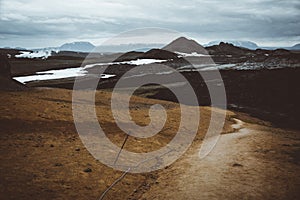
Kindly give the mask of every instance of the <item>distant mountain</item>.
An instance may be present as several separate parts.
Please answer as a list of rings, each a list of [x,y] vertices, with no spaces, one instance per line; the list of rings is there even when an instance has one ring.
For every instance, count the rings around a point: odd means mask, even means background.
[[[246,48],[254,50],[258,48],[259,48],[257,44],[253,42],[249,41],[241,41],[227,40],[224,40],[220,41],[212,41],[205,45],[206,46],[211,46],[220,44],[221,42],[228,43],[229,43],[235,46],[240,47]]]
[[[178,52],[192,54],[190,53],[206,54],[208,54],[207,53],[203,46],[202,46],[195,41],[190,39],[188,39],[184,37],[180,37],[170,43],[161,49],[173,52]]]
[[[21,50],[28,50],[26,48],[20,47],[3,47],[3,49],[8,49]]]
[[[50,52],[52,51],[57,53],[61,51],[65,51],[80,52],[88,53],[92,51],[100,53],[114,53],[125,52],[134,51],[145,52],[155,48],[160,48],[164,46],[166,44],[160,43],[135,43],[123,44],[115,45],[117,44],[107,45],[103,44],[105,45],[96,46],[89,42],[77,41],[79,42],[66,43],[60,46],[56,47],[33,48],[29,49],[24,48],[20,47],[6,47],[0,48],[3,49],[7,49],[27,51],[35,52],[46,51]]]
[[[36,49],[26,50],[21,50],[13,56],[17,58],[37,58],[46,59],[50,56],[56,55],[67,56],[73,56],[77,57],[80,56],[78,52],[85,53],[91,52],[95,47],[94,45],[88,42],[75,42],[71,43],[66,43],[62,45],[59,47],[49,47]]]
[[[83,52],[91,52],[95,47],[94,45],[89,42],[71,42],[73,43],[68,43],[64,44],[61,46],[59,48],[60,51],[66,51]]]
[[[111,45],[101,45],[96,48],[95,51],[105,53],[110,53],[125,52],[136,51],[141,52],[145,52],[155,48],[160,48],[164,46],[164,44],[154,43],[150,44],[144,43],[131,43],[127,44]]]
[[[293,45],[295,46],[288,47],[276,46],[278,47],[274,46],[270,47],[264,47],[266,46],[259,47],[260,49],[273,50],[279,49],[294,50],[300,50],[300,43],[298,44]]]
[[[300,50],[300,43],[297,44],[289,48],[291,50]]]
[[[47,51],[52,52],[50,51],[57,52],[64,51],[81,52],[91,52],[96,46],[89,42],[84,42],[80,41],[78,42],[66,43],[62,45],[59,47],[52,47],[38,48],[27,50],[30,51],[36,52],[43,51]],[[26,50],[25,48],[24,50]]]

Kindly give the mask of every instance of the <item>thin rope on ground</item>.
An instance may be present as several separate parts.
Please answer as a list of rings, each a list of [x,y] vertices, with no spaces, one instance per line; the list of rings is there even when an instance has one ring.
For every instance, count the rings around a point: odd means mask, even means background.
[[[117,179],[104,191],[99,199],[99,200],[103,200],[103,199],[109,190],[111,190],[118,182],[122,180],[131,169],[132,168],[129,168]]]
[[[117,179],[104,191],[99,199],[99,200],[103,200],[103,199],[109,191],[110,190],[119,182],[125,177],[127,173],[129,173],[132,168],[130,167]],[[138,167],[141,164],[147,161],[155,158],[160,157],[169,153],[173,151],[172,149],[158,156],[156,156],[140,161],[134,168]],[[125,143],[127,139],[125,139],[125,142],[123,144]]]
[[[114,166],[116,164],[121,153],[121,151],[122,151],[129,136],[129,134],[126,134],[126,136],[121,148],[118,153],[116,158],[114,162]]]

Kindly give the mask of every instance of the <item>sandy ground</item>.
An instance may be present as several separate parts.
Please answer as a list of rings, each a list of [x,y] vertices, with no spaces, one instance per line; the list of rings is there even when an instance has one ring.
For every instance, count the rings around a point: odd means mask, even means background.
[[[299,155],[300,137],[299,132],[277,129],[266,126],[264,122],[244,115],[239,115],[229,112],[224,132],[216,147],[209,156],[202,160],[197,156],[211,111],[209,107],[201,107],[202,119],[198,133],[190,149],[177,161],[165,169],[145,174],[127,174],[125,178],[109,191],[104,199],[209,199],[299,199]],[[103,191],[111,185],[122,173],[106,166],[95,160],[85,148],[78,136],[74,126],[72,112],[71,91],[59,89],[47,89],[43,88],[24,92],[0,92],[0,160],[0,199],[98,199]],[[151,151],[167,144],[173,136],[177,129],[179,116],[177,104],[164,101],[133,97],[132,114],[136,123],[145,124],[149,122],[148,112],[149,106],[159,103],[167,108],[168,119],[166,127],[159,136],[146,140],[128,139],[127,150],[140,152]],[[96,101],[97,117],[107,131],[107,136],[116,144],[121,145],[125,135],[114,125],[109,108],[109,92],[99,91]],[[233,116],[248,122],[235,127],[230,127],[233,123]],[[245,127],[237,133],[227,133]]]
[[[272,128],[264,126],[238,122],[234,128],[241,128],[233,133],[222,135],[216,146],[210,154],[203,159],[199,159],[197,145],[182,159],[173,165],[167,170],[160,172],[157,182],[147,193],[143,194],[141,199],[190,199],[194,200],[203,199],[300,199],[300,184],[299,145],[300,147],[299,133]]]

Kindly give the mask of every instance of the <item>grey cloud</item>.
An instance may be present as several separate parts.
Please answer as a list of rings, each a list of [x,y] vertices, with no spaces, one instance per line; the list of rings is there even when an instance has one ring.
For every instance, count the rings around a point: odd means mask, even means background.
[[[131,29],[145,27],[157,27],[168,28],[192,35],[202,41],[207,40],[230,39],[248,39],[268,44],[283,45],[295,42],[299,39],[300,35],[299,29],[300,21],[300,2],[297,0],[286,1],[282,0],[246,0],[242,2],[238,2],[233,0],[224,1],[218,0],[193,0],[184,2],[179,0],[167,1],[155,0],[148,3],[138,0],[116,1],[94,1],[90,0],[77,3],[73,1],[65,1],[53,0],[50,2],[34,0],[0,0],[0,24],[1,28],[0,33],[0,46],[14,45],[22,46],[30,44],[33,47],[49,45],[47,43],[55,43],[79,39],[90,40],[97,43],[97,38],[104,38]]]

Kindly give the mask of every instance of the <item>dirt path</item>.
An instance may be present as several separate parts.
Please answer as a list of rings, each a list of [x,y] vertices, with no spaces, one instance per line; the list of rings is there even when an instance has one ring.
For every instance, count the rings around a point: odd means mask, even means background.
[[[207,199],[289,199],[299,199],[300,179],[299,151],[300,141],[299,132],[290,132],[258,125],[249,124],[238,121],[234,128],[242,128],[233,133],[222,135],[218,143],[211,153],[201,161],[198,155],[199,145],[195,145],[192,151],[188,152],[185,157],[174,164],[169,168],[160,172],[159,177],[155,185],[152,186],[148,192],[144,193],[141,199],[186,199],[190,200]]]

